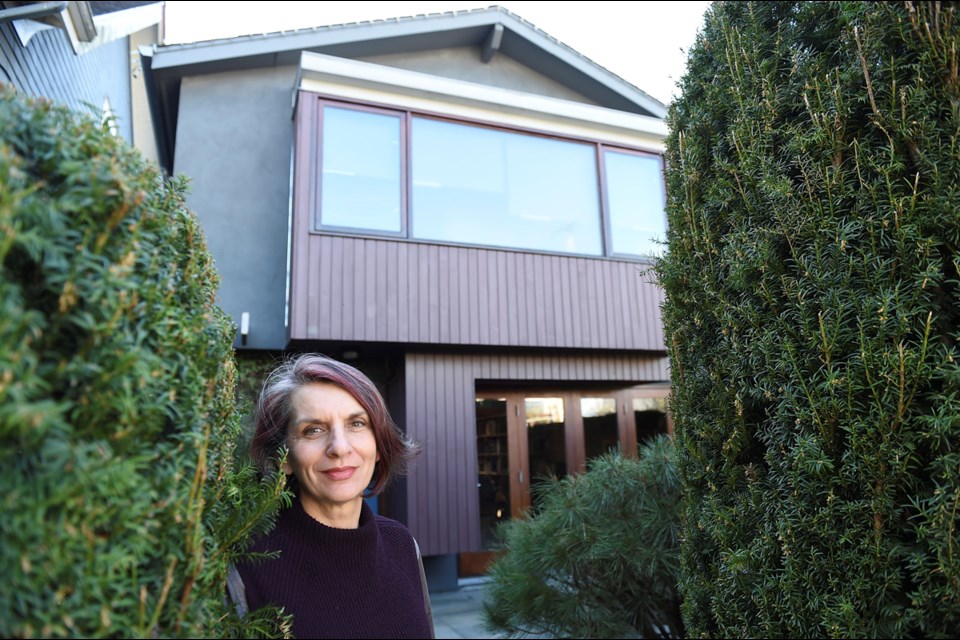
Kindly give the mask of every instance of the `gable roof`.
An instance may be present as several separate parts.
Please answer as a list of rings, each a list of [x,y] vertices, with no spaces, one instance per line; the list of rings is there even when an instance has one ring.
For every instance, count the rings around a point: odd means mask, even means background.
[[[185,76],[217,72],[299,64],[302,51],[351,58],[470,46],[480,47],[485,62],[501,52],[540,74],[568,87],[603,107],[659,118],[666,117],[666,106],[654,98],[513,13],[499,6],[486,8],[335,25],[183,44],[155,47],[152,52],[142,51],[156,124],[162,165],[170,169],[174,148],[180,81]]]

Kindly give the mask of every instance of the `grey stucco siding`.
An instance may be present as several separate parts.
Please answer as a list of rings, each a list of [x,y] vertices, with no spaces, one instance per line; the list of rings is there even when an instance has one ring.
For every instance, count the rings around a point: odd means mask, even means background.
[[[188,177],[192,183],[187,205],[198,215],[221,280],[218,303],[239,327],[242,312],[250,313],[250,328],[246,347],[254,349],[280,349],[286,346],[285,309],[290,167],[293,131],[291,98],[297,67],[282,67],[188,77],[182,80],[174,172]]]

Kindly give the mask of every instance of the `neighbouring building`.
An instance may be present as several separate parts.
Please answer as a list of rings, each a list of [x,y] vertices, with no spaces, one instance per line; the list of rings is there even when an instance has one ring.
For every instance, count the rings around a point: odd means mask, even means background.
[[[545,475],[582,471],[589,459],[617,445],[633,453],[639,440],[670,429],[665,403],[670,377],[659,311],[663,297],[650,270],[665,229],[663,163],[664,105],[509,11],[496,8],[339,25],[155,48],[146,64],[160,159],[167,170],[191,178],[190,206],[198,213],[221,278],[220,303],[239,325],[238,356],[248,352],[322,352],[357,365],[379,382],[399,426],[425,446],[411,473],[380,499],[379,510],[408,524],[421,546],[433,588],[456,585],[456,578],[481,572],[489,559],[494,524],[532,507],[530,487]]]
[[[0,1],[0,83],[11,84],[29,96],[46,98],[82,113],[94,113],[109,119],[115,133],[134,145],[148,158],[157,160],[155,141],[138,49],[159,42],[163,2],[20,2]]]

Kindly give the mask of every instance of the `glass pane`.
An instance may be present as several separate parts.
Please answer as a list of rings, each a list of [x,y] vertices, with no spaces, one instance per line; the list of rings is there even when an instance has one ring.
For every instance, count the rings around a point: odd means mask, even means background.
[[[496,525],[501,521],[510,518],[510,490],[507,445],[506,399],[476,399],[478,474],[478,484],[480,511],[481,537],[483,549],[493,549],[496,541],[495,536]]]
[[[411,136],[412,160],[411,236],[423,239],[591,255],[601,255],[600,215],[595,146],[414,117]]]
[[[566,475],[566,467],[563,398],[525,398],[528,441],[531,496],[531,511],[535,512],[538,505],[537,486],[547,478],[554,477],[558,478]]]
[[[612,398],[581,398],[581,412],[583,420],[586,461],[594,458],[617,448],[619,441],[618,424],[616,410],[616,400]]]
[[[610,215],[612,249],[614,253],[647,256],[657,256],[662,254],[662,246],[658,242],[666,242],[666,227],[664,191],[661,158],[623,153],[607,150],[604,155]]]
[[[659,434],[668,432],[666,398],[633,398],[633,408],[636,426],[638,447]]]
[[[394,232],[401,231],[400,117],[391,115],[331,107],[325,107],[323,111],[322,165],[320,225]]]

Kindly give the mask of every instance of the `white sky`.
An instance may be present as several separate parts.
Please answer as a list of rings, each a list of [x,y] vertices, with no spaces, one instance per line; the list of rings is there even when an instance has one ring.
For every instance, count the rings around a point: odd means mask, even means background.
[[[666,104],[675,94],[675,84],[685,72],[686,51],[693,43],[702,23],[703,15],[710,2],[690,1],[599,2],[519,1],[503,0],[498,4]],[[328,25],[488,7],[497,2],[405,2],[329,1],[217,2],[166,0],[166,44],[189,42]]]

